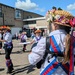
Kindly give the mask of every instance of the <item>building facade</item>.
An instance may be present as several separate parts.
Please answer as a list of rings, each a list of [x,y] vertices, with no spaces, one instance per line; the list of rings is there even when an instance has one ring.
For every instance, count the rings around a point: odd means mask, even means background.
[[[12,31],[13,32],[15,26],[15,28],[20,28],[21,29],[22,27],[25,27],[27,29],[27,32],[29,30],[30,32],[29,33],[30,33],[32,28],[36,27],[36,28],[47,28],[47,22],[46,22],[45,17],[42,16],[43,16],[32,12],[24,11],[25,10],[18,9],[7,5],[3,4],[0,3],[0,26],[2,26],[2,25],[7,25],[7,26],[10,26],[11,28],[13,28]],[[13,34],[15,33],[15,32]],[[43,22],[44,22],[44,23]],[[30,34],[29,34],[30,35]]]
[[[37,18],[24,19],[23,21],[24,23],[24,28],[25,28],[30,31],[29,32],[31,32],[31,30],[35,28],[40,29],[43,31],[45,31],[43,30],[47,31],[48,34],[49,32],[48,25],[49,25],[45,18],[46,17],[39,17]]]

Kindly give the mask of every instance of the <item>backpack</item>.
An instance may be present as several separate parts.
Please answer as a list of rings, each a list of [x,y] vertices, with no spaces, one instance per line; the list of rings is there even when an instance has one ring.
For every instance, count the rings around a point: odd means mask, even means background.
[[[40,69],[42,64],[44,63],[47,56],[49,52],[50,42],[50,37],[48,37],[50,36],[46,37],[46,48],[45,53],[43,57],[36,65],[37,69]]]

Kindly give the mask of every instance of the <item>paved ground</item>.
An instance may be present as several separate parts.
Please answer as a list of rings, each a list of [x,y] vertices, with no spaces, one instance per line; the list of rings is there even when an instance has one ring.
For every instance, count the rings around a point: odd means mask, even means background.
[[[19,39],[17,42],[17,40],[13,40],[14,46],[13,51],[11,55],[12,60],[14,65],[14,70],[12,74],[6,74],[6,70],[5,59],[5,55],[4,50],[0,51],[3,53],[0,55],[0,75],[39,75],[39,71],[40,70],[36,69],[36,67],[30,65],[28,61],[28,57],[27,57],[30,52],[30,47],[32,46],[28,45],[27,48],[27,50],[24,54],[22,51],[22,45],[19,45],[19,41],[20,43]]]
[[[25,53],[22,52],[22,45],[19,45],[19,41],[20,43],[19,39],[17,42],[17,40],[13,40],[14,46],[13,51],[11,55],[12,60],[14,65],[14,70],[12,74],[6,74],[6,70],[5,59],[5,55],[4,50],[0,51],[3,53],[0,55],[0,75],[39,75],[39,69],[38,69],[35,67],[30,65],[28,61],[28,55],[30,52],[30,50],[31,46],[29,45],[27,45],[27,49]],[[30,41],[29,39],[28,41]]]

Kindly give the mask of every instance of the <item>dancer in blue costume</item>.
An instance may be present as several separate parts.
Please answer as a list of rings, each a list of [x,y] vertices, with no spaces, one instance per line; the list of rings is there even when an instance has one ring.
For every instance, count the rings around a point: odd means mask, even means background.
[[[47,21],[50,22],[51,32],[49,35],[50,39],[50,45],[49,47],[50,53],[48,53],[48,55],[46,57],[45,61],[41,66],[40,71],[40,75],[69,75],[69,71],[70,59],[69,55],[70,51],[70,33],[69,35],[71,27],[70,20],[70,19],[74,17],[68,12],[63,10],[59,10],[53,9],[49,11],[48,11],[46,15]],[[33,48],[31,53],[30,53],[28,57],[29,61],[32,65],[36,65],[43,57],[45,53],[46,49],[46,38],[42,38],[38,43],[36,47]]]

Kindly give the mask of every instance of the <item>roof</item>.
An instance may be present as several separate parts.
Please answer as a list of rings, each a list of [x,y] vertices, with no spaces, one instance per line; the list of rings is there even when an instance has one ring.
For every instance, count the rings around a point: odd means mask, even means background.
[[[35,18],[23,19],[23,21],[28,21],[39,20],[44,20],[46,18],[44,17],[37,17],[39,18]]]
[[[0,5],[8,7],[14,9],[20,10],[26,12],[35,14],[40,16],[42,17],[44,16],[33,12],[31,12],[18,8],[16,8],[11,6],[5,5],[7,4],[0,3]]]

